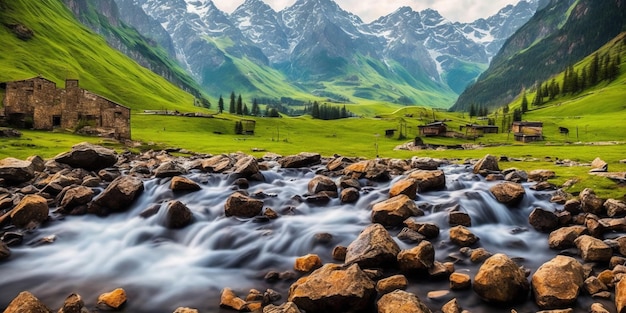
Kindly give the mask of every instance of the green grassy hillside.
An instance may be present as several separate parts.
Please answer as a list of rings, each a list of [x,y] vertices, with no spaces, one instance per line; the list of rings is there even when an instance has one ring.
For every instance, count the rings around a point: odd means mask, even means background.
[[[78,78],[82,87],[137,110],[148,109],[166,109],[184,111],[200,110],[193,107],[194,100],[192,96],[176,87],[161,77],[142,67],[121,53],[109,47],[104,39],[82,25],[77,21],[60,0],[41,0],[37,1],[0,1],[0,82],[30,78],[39,74],[56,82],[59,86],[63,86],[65,78]],[[15,25],[22,25],[31,30],[34,35],[29,39],[19,39],[11,28]]]

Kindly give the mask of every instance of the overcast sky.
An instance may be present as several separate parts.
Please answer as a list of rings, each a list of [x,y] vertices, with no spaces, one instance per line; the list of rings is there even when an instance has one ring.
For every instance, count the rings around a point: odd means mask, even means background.
[[[470,22],[482,17],[487,17],[496,13],[502,8],[507,5],[519,2],[519,0],[334,0],[343,9],[359,16],[365,22],[370,22],[381,16],[387,15],[402,6],[411,6],[415,11],[419,11],[429,8],[439,11],[441,15],[451,21]],[[229,14],[245,1],[243,0],[213,0],[216,6]],[[292,5],[297,0],[262,0],[271,6],[274,10],[279,11],[288,6]]]

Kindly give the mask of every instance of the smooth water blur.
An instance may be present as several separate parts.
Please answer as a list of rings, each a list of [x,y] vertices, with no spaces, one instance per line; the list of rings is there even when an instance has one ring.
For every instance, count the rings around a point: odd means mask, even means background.
[[[244,298],[250,288],[262,290],[272,288],[282,293],[285,301],[290,281],[270,284],[262,279],[269,270],[281,272],[292,270],[295,258],[310,253],[317,253],[324,262],[332,262],[331,251],[337,245],[349,245],[370,222],[371,204],[387,199],[389,188],[399,177],[388,183],[376,183],[363,192],[356,204],[341,204],[337,198],[324,205],[307,203],[296,198],[307,194],[307,184],[315,175],[314,169],[288,170],[275,168],[264,173],[265,182],[252,182],[248,191],[251,195],[264,193],[264,207],[273,209],[281,215],[277,220],[245,219],[224,216],[224,204],[234,190],[227,175],[194,173],[187,177],[201,184],[202,190],[195,192],[171,192],[168,179],[152,179],[144,183],[145,191],[128,211],[103,218],[90,215],[70,216],[49,223],[26,237],[32,241],[50,235],[57,235],[53,244],[14,246],[11,260],[0,264],[0,307],[5,307],[21,290],[28,290],[53,309],[60,307],[65,297],[74,292],[80,294],[89,308],[93,307],[99,294],[121,287],[127,291],[129,299],[125,312],[173,312],[176,307],[185,306],[197,308],[204,312],[219,312],[219,291],[225,287],[233,288]],[[525,267],[533,270],[556,254],[548,249],[547,235],[538,233],[528,225],[528,216],[535,207],[553,210],[558,207],[548,201],[550,194],[528,190],[522,204],[514,208],[509,208],[497,202],[488,190],[496,182],[486,182],[465,166],[450,166],[445,168],[447,184],[446,190],[419,194],[417,204],[427,211],[419,220],[435,222],[441,229],[440,237],[433,241],[439,262],[450,261],[449,254],[458,254],[459,248],[449,242],[447,215],[449,209],[457,205],[472,217],[472,231],[481,238],[478,245],[493,253],[501,252],[518,259]],[[170,230],[162,226],[169,200],[179,200],[190,208],[194,215],[194,223],[181,230]],[[428,303],[434,311],[444,303],[425,299],[427,291],[448,289],[447,282],[430,282],[417,279],[409,288]],[[503,308],[491,308],[483,304],[470,292],[451,293],[473,312],[500,312]],[[456,266],[457,270],[475,273],[477,266],[461,260]],[[148,218],[139,217],[141,212],[155,205],[160,206],[159,213]],[[332,234],[330,243],[320,243],[314,237],[321,233]],[[403,249],[413,245],[398,241]],[[389,230],[394,236],[398,230]]]

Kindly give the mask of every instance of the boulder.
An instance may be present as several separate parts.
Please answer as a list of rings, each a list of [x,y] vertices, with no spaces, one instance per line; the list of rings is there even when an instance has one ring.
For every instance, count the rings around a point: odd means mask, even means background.
[[[505,182],[494,186],[490,188],[490,192],[494,195],[497,201],[506,205],[516,205],[521,201],[525,194],[524,187],[520,184],[509,182]]]
[[[462,309],[458,303],[457,299],[455,298],[445,304],[441,309],[442,313],[461,313],[463,312]]]
[[[427,238],[430,239],[438,237],[440,232],[440,228],[436,224],[427,222],[418,222],[414,219],[410,218],[403,222],[406,227],[419,233],[423,235]]]
[[[484,262],[479,269],[475,277],[473,287],[474,291],[484,300],[491,303],[502,304],[509,303],[515,301],[524,301],[528,298],[529,285],[524,272],[520,267],[507,256],[503,254],[495,254]]]
[[[0,160],[0,179],[3,179],[8,182],[15,183],[20,183],[28,181],[35,177],[35,173],[33,163],[29,161],[25,161],[10,157]]]
[[[387,231],[381,224],[372,224],[362,231],[359,235],[348,247],[346,253],[345,263],[349,265],[357,263],[362,268],[376,268],[393,266],[396,262],[398,253],[400,252],[400,248]]]
[[[186,307],[179,307],[172,313],[198,313],[200,312],[196,309],[194,309]]]
[[[569,307],[575,303],[583,286],[585,273],[582,266],[575,258],[559,255],[540,266],[532,277],[532,289],[535,297],[535,301],[540,308],[545,309],[553,309]]]
[[[408,243],[418,243],[426,239],[427,238],[423,235],[407,227],[404,227],[396,237],[400,240],[401,240]]]
[[[347,164],[351,164],[355,162],[352,159],[345,157],[340,156],[332,159],[327,163],[326,168],[330,171],[340,171],[344,169]]]
[[[604,206],[606,210],[609,217],[622,217],[626,216],[626,204],[624,201],[613,199],[609,199],[604,202]]]
[[[353,264],[347,267],[335,264],[327,264],[309,275],[301,278],[291,285],[289,292],[288,301],[295,303],[299,308],[308,312],[341,312],[350,311],[354,312],[365,311],[369,308],[376,294],[375,283],[360,268],[357,264]]]
[[[579,251],[582,258],[585,262],[608,262],[612,255],[612,250],[610,246],[609,246],[601,240],[588,235],[581,235],[574,241]]]
[[[438,159],[435,159],[427,157],[419,157],[415,156],[411,158],[411,162],[410,164],[411,168],[419,169],[424,170],[437,170],[441,165],[446,164],[449,162]]]
[[[467,227],[471,227],[471,218],[469,214],[465,212],[455,210],[448,213],[448,222],[450,226],[455,226],[459,225]]]
[[[479,263],[483,262],[493,255],[492,253],[483,248],[476,248],[478,249],[473,249],[470,254],[470,261],[473,263]]]
[[[520,183],[525,182],[528,180],[528,175],[525,171],[521,170],[512,170],[505,175],[505,180],[508,181],[516,183]]]
[[[610,313],[610,311],[605,308],[603,304],[599,303],[593,303],[590,308],[589,313]]]
[[[301,312],[296,305],[292,302],[287,302],[280,305],[281,306],[276,306],[271,304],[263,308],[263,313],[301,313]]]
[[[178,162],[174,161],[167,161],[158,166],[156,170],[154,172],[154,176],[158,178],[164,178],[177,176],[185,174],[187,172]]]
[[[120,212],[125,211],[144,190],[144,186],[141,179],[131,176],[121,176],[116,179],[97,197],[94,200],[91,204],[97,207],[104,208],[113,212]],[[95,213],[106,213],[99,211]]]
[[[496,172],[500,171],[498,164],[498,159],[494,156],[488,154],[477,162],[474,166],[473,170],[474,174]]]
[[[117,162],[118,158],[115,151],[101,146],[85,142],[73,146],[71,151],[59,154],[54,159],[56,162],[70,165],[75,168],[82,168],[88,170],[98,170],[112,166]]]
[[[321,155],[317,153],[302,152],[296,155],[286,156],[278,160],[278,162],[282,168],[296,168],[311,167],[309,166],[320,164],[321,160]]]
[[[591,165],[592,169],[591,171],[596,172],[607,172],[608,170],[608,163],[607,163],[598,157],[597,157],[592,161]]]
[[[470,246],[477,242],[479,238],[473,234],[470,230],[463,226],[457,226],[450,228],[449,233],[451,241],[457,245],[465,247]]]
[[[110,292],[104,293],[99,296],[97,301],[98,305],[104,305],[109,308],[115,309],[119,309],[125,304],[127,300],[127,296],[125,290],[121,288],[118,288]]]
[[[208,159],[202,160],[201,165],[202,170],[206,172],[222,173],[229,169],[233,166],[235,162],[230,156],[223,154],[217,155]]]
[[[170,189],[174,191],[196,191],[201,190],[201,188],[197,183],[190,179],[182,176],[174,176],[170,182]]]
[[[387,293],[391,292],[395,290],[404,290],[408,287],[408,282],[407,278],[403,275],[396,275],[379,280],[376,285],[376,290],[379,295],[383,295]]]
[[[410,199],[415,200],[417,196],[418,186],[418,182],[413,179],[402,179],[394,183],[389,192],[389,197],[392,198],[401,195],[407,195]]]
[[[183,228],[191,224],[193,218],[193,214],[189,208],[186,205],[179,201],[172,201],[167,205],[165,224],[164,226],[171,229],[178,229]]]
[[[59,309],[58,313],[83,313],[84,303],[80,295],[74,293],[70,295],[65,299],[65,300],[62,307]]]
[[[66,191],[60,203],[61,206],[67,211],[75,207],[80,205],[84,205],[88,203],[93,199],[94,195],[94,191],[90,188],[83,186],[79,186],[70,189]]]
[[[294,270],[301,272],[310,272],[322,266],[322,261],[318,255],[314,254],[309,254],[304,256],[296,258],[294,266]]]
[[[588,234],[587,228],[585,226],[575,225],[574,226],[564,227],[557,229],[550,233],[548,241],[550,249],[566,249],[570,248],[575,247],[575,239],[584,234]]]
[[[263,206],[263,201],[252,198],[245,195],[239,192],[235,192],[228,198],[225,204],[225,215],[228,217],[233,216],[247,218],[251,218],[256,216],[260,214],[262,210]]]
[[[316,175],[313,179],[309,181],[308,186],[308,192],[313,195],[324,191],[331,192],[337,194],[338,190],[337,186],[333,180],[326,176],[320,175]]]
[[[556,177],[556,173],[554,171],[550,170],[541,169],[537,169],[532,171],[528,173],[528,180],[537,182],[544,181]]]
[[[421,241],[417,246],[407,250],[400,251],[397,256],[398,263],[401,271],[408,274],[424,272],[433,267],[435,259],[435,251],[433,245],[428,241]]]
[[[224,288],[221,293],[220,300],[220,307],[225,308],[232,309],[236,311],[243,311],[246,307],[246,303],[242,298],[237,297],[233,290],[229,288]]]
[[[14,225],[18,227],[23,228],[27,226],[31,223],[39,224],[45,221],[48,217],[49,212],[48,207],[47,200],[39,195],[26,195],[11,212],[11,220]]]
[[[384,295],[377,301],[378,313],[431,313],[431,310],[414,294],[401,290],[397,290]]]
[[[541,232],[550,232],[554,230],[559,227],[559,222],[558,218],[555,213],[541,208],[535,208],[529,216],[529,223],[537,230]]]
[[[261,172],[256,158],[252,156],[244,156],[237,161],[234,166],[232,172],[238,177],[242,178],[247,178],[261,181],[263,180],[263,176]]]
[[[590,213],[600,215],[603,213],[603,208],[604,200],[597,197],[593,189],[589,188],[585,188],[579,195],[582,211],[586,213]]]
[[[388,168],[383,164],[378,163],[376,160],[367,160],[365,161],[361,161],[350,165],[345,168],[343,172],[345,176],[356,179],[360,179],[365,178],[374,181],[385,182],[390,180],[390,174]]]
[[[617,313],[625,313],[626,311],[626,279],[624,278],[623,278],[619,280],[615,286],[615,305],[617,309]]]
[[[424,170],[418,170],[412,172],[408,174],[408,179],[413,179],[417,181],[418,187],[418,191],[421,192],[432,190],[440,190],[445,188],[446,182],[445,177],[445,173],[441,170],[430,170],[432,171]]]
[[[340,199],[342,203],[353,203],[357,202],[360,196],[358,189],[351,187],[349,188],[343,189],[340,194]]]
[[[458,290],[469,289],[471,286],[471,279],[470,275],[462,273],[452,273],[449,278],[450,284],[450,289],[454,290]]]
[[[51,310],[38,300],[34,295],[27,291],[23,291],[11,301],[4,311],[4,313],[51,313]]]
[[[386,226],[398,226],[402,224],[404,220],[412,216],[423,215],[424,213],[419,209],[417,207],[414,201],[409,197],[403,194],[401,194],[393,198],[374,204],[372,208],[371,218],[373,223],[379,223]]]
[[[584,287],[588,294],[593,295],[599,292],[606,291],[608,290],[608,287],[601,281],[596,277],[595,276],[591,276],[584,280]]]

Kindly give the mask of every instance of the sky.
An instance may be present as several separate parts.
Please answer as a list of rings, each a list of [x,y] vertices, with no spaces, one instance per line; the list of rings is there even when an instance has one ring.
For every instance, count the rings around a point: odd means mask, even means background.
[[[334,0],[340,7],[345,10],[359,16],[364,22],[368,23],[376,19],[381,16],[387,15],[402,6],[411,6],[415,11],[419,11],[429,8],[435,9],[445,18],[454,22],[472,22],[481,17],[486,18],[496,13],[502,8],[509,4],[513,4],[519,2],[519,0]],[[243,0],[213,0],[216,6],[223,11],[230,13],[245,1]],[[288,6],[292,5],[297,0],[262,0],[275,10],[279,11]]]

